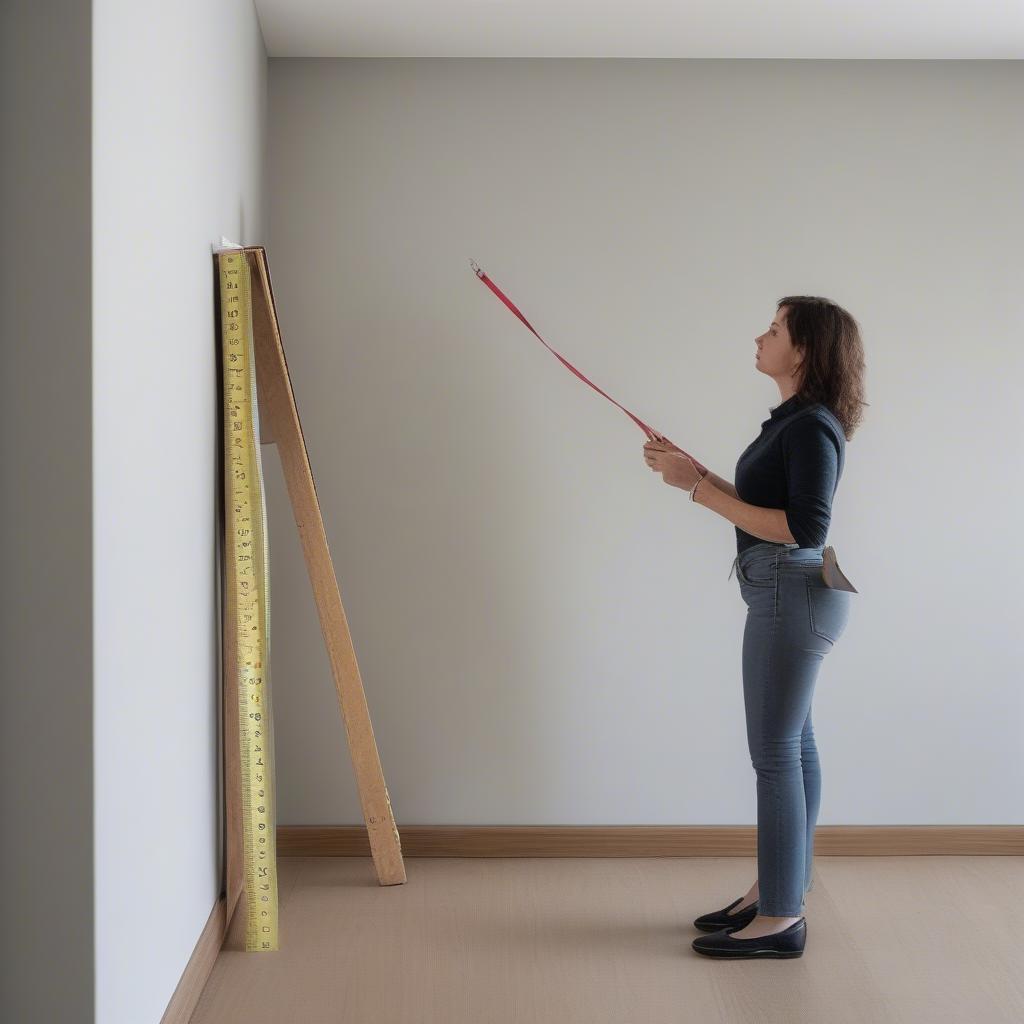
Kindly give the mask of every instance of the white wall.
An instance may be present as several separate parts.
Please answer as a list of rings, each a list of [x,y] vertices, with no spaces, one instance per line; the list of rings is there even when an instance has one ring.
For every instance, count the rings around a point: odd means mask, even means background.
[[[297,401],[396,818],[404,824],[752,824],[756,783],[746,747],[740,672],[744,609],[731,568],[734,526],[665,484],[642,463],[642,431],[568,372],[470,271],[474,257],[551,344],[612,395],[725,477],[780,397],[775,384],[754,369],[754,343],[785,293],[825,294],[851,311],[865,330],[870,408],[848,448],[829,539],[858,591],[849,630],[823,665],[813,712],[825,778],[820,824],[1005,824],[1022,822],[1024,701],[1018,644],[1022,546],[1016,542],[1021,498],[1024,171],[1022,62],[920,62],[355,59],[269,62],[269,253]],[[361,823],[341,718],[277,458],[267,455],[274,622],[273,671],[280,824]]]
[[[3,881],[4,926],[0,930],[0,1020],[7,1022],[83,1022],[92,1020],[93,988],[92,620],[91,395],[90,385],[91,231],[90,179],[91,105],[90,5],[71,0],[44,4],[13,0],[0,4],[0,460],[0,877]]]
[[[158,1022],[220,894],[221,856],[217,583],[218,392],[211,246],[222,234],[244,243],[263,242],[262,179],[266,69],[264,47],[251,0],[138,5],[122,0],[96,0],[94,23],[94,296],[93,405],[95,612],[96,1020],[102,1024]]]

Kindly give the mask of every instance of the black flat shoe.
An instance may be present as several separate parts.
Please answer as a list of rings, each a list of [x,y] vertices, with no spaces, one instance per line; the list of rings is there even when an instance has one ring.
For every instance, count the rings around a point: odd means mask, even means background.
[[[692,941],[692,947],[696,952],[710,957],[731,959],[746,958],[795,958],[803,955],[806,939],[806,919],[802,917],[799,921],[782,931],[769,935],[753,938],[734,938],[731,933],[735,928],[722,929],[712,934],[698,937]]]
[[[758,900],[754,901],[751,905],[736,913],[729,913],[729,911],[740,903],[744,897],[740,897],[725,908],[701,916],[694,920],[693,925],[700,930],[708,932],[718,931],[724,928],[743,927],[750,923],[758,913]]]

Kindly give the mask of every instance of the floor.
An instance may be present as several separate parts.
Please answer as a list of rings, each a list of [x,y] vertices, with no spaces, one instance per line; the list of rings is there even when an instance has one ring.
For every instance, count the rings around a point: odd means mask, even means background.
[[[379,887],[370,858],[281,858],[279,862],[279,951],[246,954],[239,912],[192,1019],[192,1024],[662,1024],[693,1021],[752,1024],[1020,1024],[1024,1019],[1024,857],[817,857],[814,887],[806,896],[807,944],[801,959],[713,960],[692,951],[693,917],[728,904],[747,891],[756,874],[749,858],[406,858],[407,883]]]

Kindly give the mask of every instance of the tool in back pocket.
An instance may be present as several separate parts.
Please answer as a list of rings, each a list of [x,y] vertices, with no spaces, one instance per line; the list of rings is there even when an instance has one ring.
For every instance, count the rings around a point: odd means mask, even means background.
[[[829,588],[859,593],[838,566],[835,551],[832,546],[826,546],[823,550],[823,560],[822,573],[824,581]]]

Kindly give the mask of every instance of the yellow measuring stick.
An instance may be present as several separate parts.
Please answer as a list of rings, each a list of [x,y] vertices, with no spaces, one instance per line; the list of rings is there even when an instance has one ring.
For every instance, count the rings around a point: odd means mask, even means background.
[[[234,673],[224,684],[237,687],[240,754],[244,874],[247,905],[246,952],[278,950],[278,896],[273,735],[270,693],[270,612],[269,573],[252,325],[252,293],[250,267],[244,250],[218,253],[220,294],[225,462],[225,614],[234,630],[235,664],[226,668]]]

